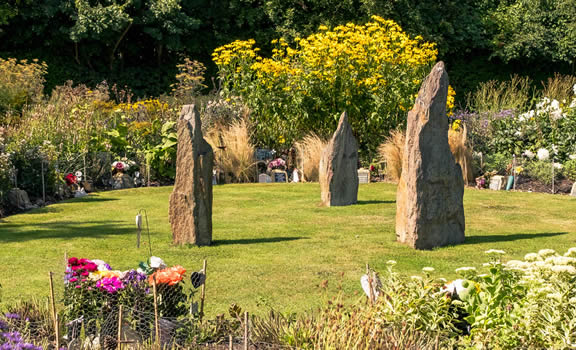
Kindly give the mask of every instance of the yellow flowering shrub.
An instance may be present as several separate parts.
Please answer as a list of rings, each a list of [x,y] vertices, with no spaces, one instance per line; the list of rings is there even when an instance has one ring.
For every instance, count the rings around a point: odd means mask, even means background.
[[[293,45],[282,39],[271,41],[274,46],[270,57],[260,56],[254,40],[236,41],[216,49],[213,58],[218,67],[225,94],[241,96],[253,111],[252,115],[256,122],[258,142],[274,146],[282,140],[290,144],[303,134],[312,131],[328,137],[334,130],[340,114],[346,110],[363,151],[374,152],[383,137],[391,130],[404,122],[421,82],[436,59],[437,53],[434,43],[425,42],[420,36],[411,38],[393,21],[374,16],[371,22],[361,25],[350,23],[330,29],[321,25],[318,32],[305,38],[297,38]]]
[[[43,85],[45,81],[44,76],[47,72],[47,64],[34,59],[31,63],[26,60],[18,60],[14,58],[4,59],[0,58],[0,112],[8,110],[19,110],[26,104],[36,103],[40,101],[43,95]]]

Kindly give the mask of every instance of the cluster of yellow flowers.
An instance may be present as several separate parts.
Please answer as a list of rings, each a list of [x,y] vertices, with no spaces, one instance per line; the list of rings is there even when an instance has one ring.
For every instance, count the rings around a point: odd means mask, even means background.
[[[289,143],[297,136],[312,130],[321,134],[329,134],[342,111],[348,111],[351,124],[359,134],[361,144],[371,143],[365,148],[376,149],[380,137],[404,122],[407,111],[414,103],[414,95],[437,57],[436,44],[424,41],[421,36],[409,37],[395,21],[373,16],[371,21],[361,25],[350,23],[330,29],[321,25],[317,32],[305,38],[295,38],[292,44],[282,38],[271,41],[273,48],[270,57],[260,56],[254,40],[236,41],[218,48],[213,52],[213,59],[218,67],[225,94],[240,96],[254,112],[253,117],[259,125],[259,134],[267,133],[262,142],[273,144]]]
[[[150,113],[168,110],[169,106],[167,103],[163,102],[158,99],[146,99],[148,100],[143,100],[132,103],[122,103],[117,105],[116,112],[127,112],[125,113],[134,112],[146,112]]]
[[[363,25],[349,24],[335,27],[331,32],[326,26],[319,26],[319,32],[302,39],[295,38],[295,47],[290,47],[284,39],[273,40],[271,44],[276,45],[270,58],[264,58],[258,55],[259,48],[254,48],[255,40],[237,41],[217,48],[213,54],[213,59],[223,73],[255,73],[261,84],[270,87],[281,81],[286,84],[284,91],[295,89],[300,91],[308,89],[300,83],[312,80],[320,80],[334,85],[339,77],[348,79],[355,87],[372,91],[384,88],[390,84],[390,80],[398,78],[389,76],[390,69],[397,71],[400,66],[404,69],[416,68],[427,65],[436,60],[437,52],[434,43],[424,42],[421,36],[410,38],[394,21],[372,16],[373,21]],[[420,79],[410,79],[407,84],[420,84]]]
[[[453,115],[453,113],[455,105],[455,97],[456,93],[454,89],[453,89],[451,85],[449,85],[448,90],[447,103],[446,108],[447,112],[447,116],[449,117]]]

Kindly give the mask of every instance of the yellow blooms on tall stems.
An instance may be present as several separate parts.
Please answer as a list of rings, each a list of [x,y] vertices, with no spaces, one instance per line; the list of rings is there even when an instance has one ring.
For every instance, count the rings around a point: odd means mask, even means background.
[[[332,133],[343,110],[347,111],[363,151],[373,152],[387,132],[404,122],[421,82],[436,59],[437,51],[434,43],[426,42],[419,36],[413,38],[403,32],[400,26],[393,21],[374,16],[371,21],[362,25],[350,23],[330,29],[321,25],[317,32],[305,38],[296,38],[291,44],[282,38],[272,41],[273,48],[269,57],[260,56],[253,40],[233,42],[216,49],[213,58],[218,67],[225,95],[240,95],[252,109],[259,143],[274,146],[281,135],[290,143],[296,138],[311,130],[326,136]]]

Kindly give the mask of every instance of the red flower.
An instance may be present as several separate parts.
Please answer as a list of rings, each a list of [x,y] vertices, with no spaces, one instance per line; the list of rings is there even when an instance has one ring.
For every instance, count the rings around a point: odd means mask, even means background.
[[[75,257],[70,258],[68,259],[68,263],[71,265],[77,265],[78,263],[78,259]]]
[[[67,185],[72,185],[77,183],[77,178],[74,174],[70,173],[65,176],[65,180]]]

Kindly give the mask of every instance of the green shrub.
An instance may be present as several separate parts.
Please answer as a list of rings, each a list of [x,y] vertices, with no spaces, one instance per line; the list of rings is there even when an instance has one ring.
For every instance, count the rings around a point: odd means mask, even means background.
[[[571,159],[564,163],[562,172],[565,177],[569,179],[569,180],[576,181],[576,159]]]
[[[511,162],[511,158],[507,155],[502,153],[497,153],[484,156],[484,161],[483,168],[484,172],[492,172],[496,171],[498,174],[505,175],[509,166]]]
[[[551,183],[552,179],[552,168],[553,164],[549,161],[541,161],[532,161],[527,163],[525,167],[526,174],[531,178],[539,181],[545,183]],[[554,172],[554,178],[557,179],[560,177],[562,171],[556,170]]]

